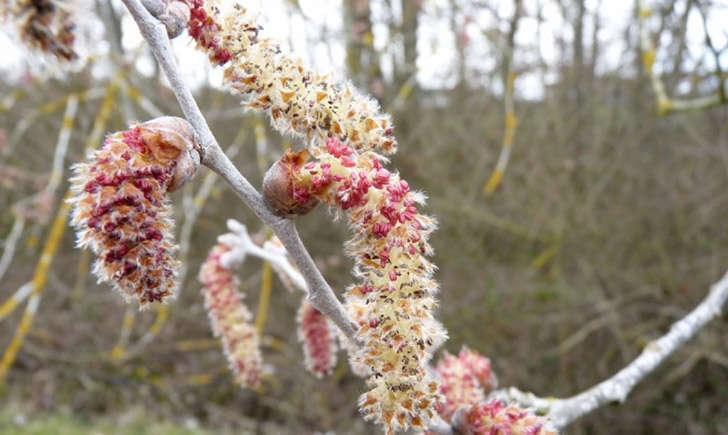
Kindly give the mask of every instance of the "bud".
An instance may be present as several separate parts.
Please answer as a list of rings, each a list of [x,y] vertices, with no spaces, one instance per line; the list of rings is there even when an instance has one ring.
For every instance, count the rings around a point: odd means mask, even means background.
[[[128,130],[115,133],[107,137],[101,149],[91,152],[85,162],[74,165],[71,187],[76,196],[70,199],[74,206],[72,223],[78,233],[78,246],[91,248],[99,256],[93,269],[100,282],[108,281],[128,299],[135,296],[142,308],[153,302],[165,302],[175,291],[177,284],[175,278],[179,263],[172,255],[176,248],[173,238],[171,212],[167,192],[180,186],[195,173],[199,165],[198,146],[191,128],[183,119],[171,117],[163,117],[141,124],[134,125]]]
[[[269,168],[264,177],[263,184],[263,195],[264,199],[277,215],[284,217],[292,217],[298,215],[304,215],[310,212],[319,202],[315,196],[310,195],[304,190],[295,190],[293,184],[293,176],[308,158],[308,153],[305,149],[299,152],[293,152],[289,150],[275,163]]]
[[[169,38],[172,39],[182,33],[190,19],[190,9],[188,5],[182,1],[170,1],[166,4],[166,8],[164,11],[158,18],[165,26]]]
[[[169,192],[175,191],[196,174],[200,164],[200,146],[192,127],[186,120],[177,117],[165,116],[145,122],[141,134],[143,139],[156,159],[160,161],[174,161],[174,168],[172,178],[168,187]]]

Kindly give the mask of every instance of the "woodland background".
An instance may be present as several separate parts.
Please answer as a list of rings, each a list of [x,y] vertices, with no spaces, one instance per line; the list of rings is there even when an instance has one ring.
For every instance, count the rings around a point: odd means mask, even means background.
[[[422,52],[422,11],[431,2],[403,0],[345,0],[328,6],[341,15],[344,25],[336,35],[310,31],[308,44],[335,39],[344,48],[343,74],[377,98],[394,118],[400,149],[392,163],[413,186],[429,194],[426,210],[441,223],[432,238],[441,286],[439,316],[450,333],[445,348],[455,353],[463,343],[490,357],[502,387],[514,385],[542,396],[569,396],[605,379],[634,358],[646,343],[691,309],[728,267],[728,108],[725,103],[728,25],[697,46],[686,43],[686,34],[705,38],[701,19],[727,13],[728,2],[673,0],[650,4],[653,12],[646,24],[657,47],[656,66],[668,95],[682,100],[717,93],[718,104],[695,110],[661,112],[640,45],[637,6],[625,1],[631,20],[623,23],[622,32],[601,37],[600,20],[611,2],[576,0],[509,2],[462,0],[436,2],[454,50],[440,87],[417,79],[418,52]],[[293,332],[300,295],[289,293],[269,267],[251,257],[239,272],[250,308],[265,311],[264,357],[276,372],[257,393],[234,386],[218,342],[211,335],[196,276],[200,264],[231,216],[245,223],[262,240],[268,233],[221,180],[211,184],[209,196],[199,195],[207,170],[174,196],[178,231],[194,219],[185,257],[188,270],[181,296],[169,309],[139,312],[88,274],[88,255],[74,248],[74,234],[66,225],[34,322],[0,390],[0,433],[44,433],[102,431],[137,433],[252,431],[260,433],[375,433],[377,429],[357,416],[356,399],[365,385],[349,371],[343,352],[333,375],[320,381],[304,371],[300,346]],[[123,42],[122,7],[96,3],[111,55],[92,59],[78,72],[47,78],[28,63],[19,78],[0,82],[0,241],[9,237],[23,200],[46,186],[68,96],[76,95],[79,102],[58,192],[31,206],[11,264],[0,284],[0,303],[31,279],[67,184],[68,166],[79,159],[105,101],[110,111],[102,132],[121,130],[130,119],[148,119],[150,103],[165,114],[179,114],[178,105],[156,69],[140,72],[132,60],[149,55],[143,45],[131,51]],[[635,389],[624,406],[605,407],[571,425],[568,433],[622,433],[707,434],[728,432],[728,322],[723,314]],[[205,84],[197,90],[198,101],[220,143],[236,148],[235,163],[254,184],[291,142],[270,130],[261,115],[242,112],[238,99]],[[324,208],[298,220],[302,237],[334,289],[343,289],[350,281],[351,262],[341,250],[348,231],[342,222],[332,225]],[[557,11],[565,24],[555,35],[556,55],[546,60],[538,47],[518,43],[516,17],[542,25],[544,7]],[[490,195],[483,192],[501,150],[505,123],[504,99],[512,96],[517,120],[511,158],[500,185]],[[23,304],[0,322],[0,349],[6,349],[22,316]],[[600,66],[607,39],[624,47],[614,67]],[[493,26],[472,25],[476,13],[493,14]],[[297,0],[282,3],[288,14],[305,16]],[[386,28],[385,44],[375,44],[372,29]],[[537,95],[520,85],[522,76],[537,84]],[[513,95],[502,92],[509,76],[516,77]]]

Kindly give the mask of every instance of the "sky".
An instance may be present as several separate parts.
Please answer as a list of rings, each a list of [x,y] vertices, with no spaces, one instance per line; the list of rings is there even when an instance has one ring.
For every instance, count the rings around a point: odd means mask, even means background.
[[[339,77],[343,77],[344,67],[343,23],[341,13],[341,0],[299,0],[301,11],[295,10],[287,0],[244,0],[245,7],[258,14],[267,34],[276,37],[286,49],[320,71],[332,71]],[[525,16],[521,20],[516,37],[516,66],[535,63],[539,50],[550,68],[543,77],[536,73],[526,74],[518,78],[516,91],[519,98],[538,99],[543,93],[543,80],[548,84],[556,79],[554,66],[561,55],[558,39],[572,40],[570,24],[565,22],[555,1],[541,0],[545,21],[542,25],[540,39],[537,34],[536,10],[540,0],[524,0]],[[450,0],[424,0],[418,32],[417,80],[421,86],[428,88],[450,87],[455,84],[456,37],[451,28]],[[467,59],[472,79],[499,92],[500,82],[494,71],[497,65],[496,52],[486,36],[507,31],[507,20],[513,12],[513,1],[491,1],[502,21],[496,20],[492,12],[482,8],[471,8],[454,18],[460,33],[468,38]],[[599,10],[601,29],[597,35],[602,49],[597,66],[597,72],[624,71],[624,65],[630,65],[633,53],[628,53],[622,37],[631,22],[634,0],[586,0],[587,11]],[[203,55],[196,50],[190,38],[184,35],[172,41],[185,77],[195,88],[209,81],[215,86],[221,85],[221,70],[211,68]],[[383,8],[383,0],[371,0],[375,49],[382,52],[384,75],[391,73],[391,60],[399,46],[391,39],[385,24],[391,12],[397,20],[401,11]],[[6,26],[0,27],[0,71],[10,80],[18,76],[28,61],[28,53],[12,39]],[[712,57],[707,57],[703,45],[703,24],[698,12],[692,12],[688,21],[687,42],[692,58],[688,58],[686,68],[704,56],[705,68],[715,68]],[[721,0],[713,10],[708,27],[711,35],[718,47],[728,44],[728,0]],[[124,47],[131,52],[142,52],[143,41],[130,17],[126,16],[122,23]],[[89,33],[88,40],[98,41],[103,30],[99,22],[84,20],[84,31]],[[143,74],[152,72],[152,58],[147,55],[137,56],[136,65]],[[108,44],[94,44],[92,50],[102,58],[109,49]],[[109,74],[108,66],[97,62],[95,74]],[[584,35],[591,35],[594,24],[590,18],[585,23]],[[722,57],[723,68],[728,70],[728,53]],[[119,0],[113,0],[115,7],[122,12],[123,6]],[[678,11],[686,6],[684,0],[676,2]],[[658,54],[658,68],[665,55],[664,51]],[[461,5],[473,3],[466,0],[454,0]],[[646,0],[648,7],[660,3]],[[653,20],[648,23],[655,29],[657,22]],[[45,71],[57,72],[52,66]]]

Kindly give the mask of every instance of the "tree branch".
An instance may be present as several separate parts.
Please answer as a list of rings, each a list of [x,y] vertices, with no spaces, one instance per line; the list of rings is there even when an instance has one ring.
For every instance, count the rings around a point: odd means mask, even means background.
[[[301,240],[294,224],[291,220],[278,217],[268,207],[259,193],[237,169],[221,149],[209,128],[191,92],[182,79],[174,57],[165,26],[152,16],[139,0],[123,0],[167,77],[185,117],[193,127],[201,144],[200,154],[202,164],[215,171],[230,184],[235,192],[279,238],[303,276],[310,290],[309,298],[314,306],[332,320],[351,340],[355,340],[355,326],[316,266]],[[152,0],[145,0],[147,4]]]
[[[512,401],[544,411],[557,428],[562,428],[582,416],[608,403],[615,402],[624,402],[634,386],[652,372],[668,357],[694,336],[697,332],[711,320],[719,315],[728,297],[728,271],[720,281],[712,285],[709,295],[689,314],[672,325],[668,333],[656,340],[649,343],[638,357],[612,377],[581,393],[565,399],[541,398],[514,388],[492,392],[491,397]]]
[[[723,86],[724,82],[719,77],[719,82],[720,90],[716,93],[711,95],[686,99],[673,99],[667,94],[664,84],[660,75],[655,68],[655,61],[657,56],[657,52],[647,27],[647,19],[651,13],[650,9],[644,7],[641,0],[637,0],[638,18],[638,23],[640,39],[640,48],[642,52],[642,59],[646,70],[650,77],[652,88],[657,100],[658,112],[661,115],[665,115],[671,112],[681,111],[698,110],[708,108],[725,102],[721,96],[724,91]],[[690,7],[689,3],[686,7]]]

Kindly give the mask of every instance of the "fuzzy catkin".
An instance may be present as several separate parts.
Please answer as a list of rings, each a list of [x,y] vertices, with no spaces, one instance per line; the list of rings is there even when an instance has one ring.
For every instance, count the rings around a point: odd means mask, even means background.
[[[188,24],[188,32],[198,43],[198,47],[207,53],[212,63],[225,66],[224,83],[235,92],[245,96],[247,108],[262,110],[269,115],[273,125],[282,133],[294,133],[313,143],[322,144],[328,137],[335,137],[357,151],[373,150],[385,154],[393,153],[397,149],[390,117],[382,113],[375,101],[361,94],[351,84],[336,82],[328,75],[321,74],[303,65],[301,61],[285,54],[274,40],[261,36],[262,28],[241,4],[236,4],[225,13],[221,12],[218,1],[187,0],[190,7],[191,18]]]
[[[0,16],[6,16],[15,21],[17,26],[20,39],[26,44],[43,52],[48,53],[64,61],[71,61],[78,58],[74,45],[76,38],[75,31],[76,25],[73,10],[78,7],[75,1],[41,0],[6,0],[5,4],[0,7]]]
[[[491,370],[491,365],[488,359],[464,346],[457,356],[444,352],[435,369],[440,379],[440,391],[444,397],[443,401],[438,404],[438,412],[444,421],[451,422],[454,414],[461,407],[469,407],[485,400],[486,394],[496,386],[497,380]]]
[[[359,153],[331,137],[324,147],[313,149],[315,160],[307,161],[307,152],[286,154],[270,172],[276,177],[290,180],[290,188],[275,191],[289,194],[298,203],[305,204],[315,198],[345,211],[355,236],[346,245],[347,253],[355,259],[355,273],[361,282],[350,287],[346,294],[346,307],[358,324],[357,338],[363,345],[351,355],[353,366],[368,366],[370,390],[360,397],[359,406],[365,416],[383,424],[387,433],[414,427],[422,429],[434,415],[435,404],[440,398],[437,382],[429,377],[426,366],[433,350],[445,340],[447,334],[431,314],[435,304],[434,294],[439,288],[431,278],[435,266],[425,258],[433,252],[426,240],[436,224],[434,220],[417,212],[416,204],[424,201],[423,195],[410,191],[407,182],[383,167],[378,156],[371,152]]]
[[[101,282],[110,282],[127,299],[136,298],[142,308],[153,302],[165,302],[174,295],[177,284],[175,278],[179,263],[172,255],[177,248],[174,242],[173,225],[167,192],[176,188],[195,173],[199,160],[193,161],[194,136],[190,126],[181,118],[163,117],[108,136],[101,148],[90,153],[87,160],[74,166],[71,181],[73,212],[72,224],[77,230],[78,246],[91,248],[98,256],[92,270]]]
[[[211,251],[200,269],[199,278],[203,285],[205,304],[215,336],[221,338],[223,348],[231,369],[235,374],[236,381],[242,386],[248,388],[254,388],[259,385],[262,371],[262,357],[260,349],[260,336],[251,321],[252,317],[243,300],[242,296],[238,291],[239,281],[231,269],[222,264],[221,257],[232,249],[223,243],[218,243]]]
[[[349,288],[346,295],[346,306],[358,323],[357,337],[363,345],[352,352],[352,365],[361,373],[367,373],[370,390],[360,397],[359,406],[364,415],[383,424],[387,434],[413,427],[422,429],[435,414],[435,403],[440,400],[438,383],[429,377],[426,366],[433,350],[446,339],[446,332],[433,317],[437,284],[430,278],[436,267],[425,258],[433,253],[426,239],[435,226],[434,220],[417,212],[416,204],[423,202],[425,196],[410,191],[408,183],[382,167],[379,154],[393,153],[396,149],[391,122],[374,101],[358,93],[351,85],[333,82],[330,77],[315,72],[283,53],[275,41],[262,36],[261,28],[242,6],[236,4],[227,12],[222,12],[217,1],[187,0],[190,7],[189,33],[214,64],[225,66],[224,81],[229,88],[245,96],[247,107],[268,113],[274,127],[284,133],[292,132],[305,139],[316,161],[306,162],[307,155],[287,154],[266,176],[264,191],[267,204],[283,217],[306,213],[320,200],[345,211],[355,236],[346,244],[347,251],[356,261],[355,273],[361,282]]]
[[[514,405],[509,405],[499,400],[493,400],[486,402],[481,402],[469,408],[464,414],[457,428],[458,432],[464,435],[554,435],[558,433],[552,426],[549,420],[545,417],[536,416],[532,411],[520,408]]]
[[[334,329],[329,319],[320,312],[304,297],[302,301],[297,315],[298,329],[298,337],[303,346],[304,358],[304,363],[307,370],[318,378],[329,375],[335,366],[337,360],[336,356],[337,351],[336,340],[334,333]]]

